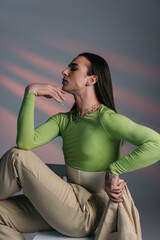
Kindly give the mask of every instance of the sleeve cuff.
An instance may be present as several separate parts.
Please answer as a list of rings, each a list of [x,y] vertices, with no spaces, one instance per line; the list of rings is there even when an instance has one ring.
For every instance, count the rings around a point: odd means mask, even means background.
[[[109,165],[109,168],[110,172],[116,175],[117,175],[121,174],[117,171],[116,170],[113,165],[115,163],[113,163]]]
[[[35,95],[32,93],[28,92],[27,88],[24,93],[24,98],[29,98],[33,100],[35,100]]]

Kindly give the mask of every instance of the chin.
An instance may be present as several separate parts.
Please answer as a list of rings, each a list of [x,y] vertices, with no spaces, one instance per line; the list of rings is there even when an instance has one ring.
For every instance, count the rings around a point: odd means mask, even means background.
[[[66,87],[63,85],[62,88],[62,90],[67,91]]]
[[[63,85],[62,88],[62,90],[67,91],[65,92],[71,93],[69,89],[67,89],[67,87]]]

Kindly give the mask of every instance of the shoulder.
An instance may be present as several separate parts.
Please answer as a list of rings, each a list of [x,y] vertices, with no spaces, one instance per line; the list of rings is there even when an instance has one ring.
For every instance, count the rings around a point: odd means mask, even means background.
[[[52,117],[49,117],[55,119],[53,118],[57,118],[61,119],[59,118],[63,119],[67,119],[72,115],[75,110],[71,110],[73,111],[63,112],[59,112],[51,116]]]
[[[123,115],[118,113],[104,105],[103,105],[100,115],[101,121],[105,124],[107,124],[113,126],[115,124],[120,124],[120,125],[125,123],[129,121],[132,122],[130,119]]]
[[[114,111],[105,106],[101,109],[100,118],[101,124],[104,129],[109,136],[113,139],[117,138],[117,137],[122,131],[125,132],[129,130],[135,123],[131,120],[125,116],[121,114],[117,113]]]
[[[117,122],[121,117],[123,117],[122,115],[117,113],[113,110],[104,105],[103,105],[100,113],[100,117],[101,121],[105,124],[113,124],[113,122]]]
[[[61,112],[59,113],[60,115],[61,120],[64,121],[69,121],[71,117],[75,114],[76,110],[70,110],[72,111],[65,112]]]
[[[49,120],[52,121],[56,122],[59,126],[61,130],[65,130],[67,128],[71,121],[72,117],[73,113],[74,115],[75,110],[71,110],[73,111],[64,112],[60,112],[52,116]]]
[[[57,123],[62,123],[60,122],[68,121],[70,117],[70,116],[72,113],[72,111],[68,111],[70,112],[60,112],[53,115],[47,120],[52,121],[57,121]]]

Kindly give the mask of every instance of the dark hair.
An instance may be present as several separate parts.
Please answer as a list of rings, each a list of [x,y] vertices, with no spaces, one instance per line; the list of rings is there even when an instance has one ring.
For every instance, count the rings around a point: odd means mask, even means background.
[[[98,81],[94,84],[95,88],[96,95],[99,102],[105,105],[116,112],[115,104],[114,103],[113,92],[111,76],[108,64],[107,63],[103,58],[97,55],[92,53],[85,52],[80,54],[76,57],[82,56],[86,57],[90,62],[90,64],[88,68],[88,76],[95,75],[98,77]],[[71,109],[72,110],[77,109],[76,103],[75,102]]]

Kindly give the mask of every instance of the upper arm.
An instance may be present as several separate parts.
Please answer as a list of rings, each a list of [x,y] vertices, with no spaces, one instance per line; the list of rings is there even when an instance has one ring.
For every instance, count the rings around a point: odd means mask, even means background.
[[[113,140],[117,140],[121,139],[123,140],[131,143],[138,146],[142,144],[151,140],[154,141],[155,139],[155,141],[160,139],[160,135],[156,132],[150,128],[143,126],[134,122],[128,118],[120,114],[114,113],[116,112],[110,112],[112,113],[105,112],[102,117],[101,119],[103,126],[111,139]]]
[[[18,139],[17,144],[17,145],[19,148],[28,150],[31,149],[44,145],[51,141],[53,139],[60,135],[60,113],[58,114],[56,114],[47,120],[46,122],[34,129],[35,128],[31,128],[28,126],[27,134],[26,132],[24,135],[23,136],[23,132],[21,135],[22,137]],[[25,130],[26,131],[26,127]],[[25,134],[25,138],[24,136]]]
[[[48,119],[45,123],[41,125],[36,128],[35,127],[34,134],[34,142],[40,145],[41,143],[44,144],[48,143],[50,141],[60,135],[60,114],[57,114]]]
[[[149,128],[136,123],[124,116],[120,114],[114,113],[113,111],[107,112],[107,111],[103,113],[101,120],[103,126],[105,130],[108,135],[113,141],[122,139],[123,140],[131,143],[138,146],[134,151],[119,159],[113,162],[109,166],[110,171],[116,175],[132,171],[143,168],[152,164],[159,160],[160,152],[160,135],[153,130]]]

